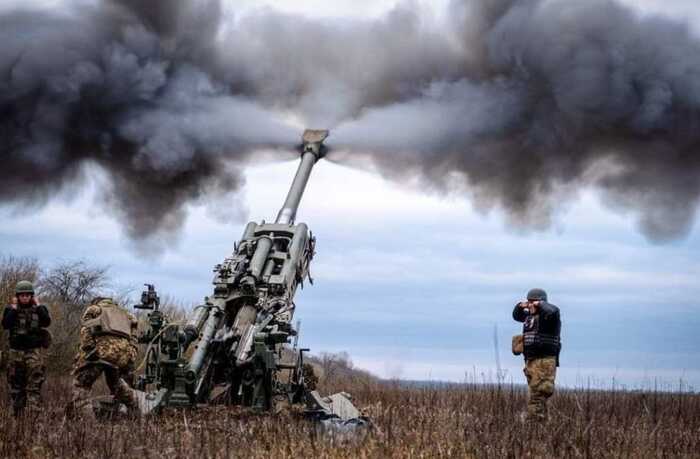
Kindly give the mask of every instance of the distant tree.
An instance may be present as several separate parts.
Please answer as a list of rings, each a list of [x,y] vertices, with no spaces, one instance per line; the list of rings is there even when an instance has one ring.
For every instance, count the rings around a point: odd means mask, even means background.
[[[353,367],[353,363],[348,353],[347,352],[331,353],[324,352],[320,354],[319,358],[318,358],[324,380],[327,381],[331,381],[348,374]]]
[[[185,322],[193,308],[193,305],[188,305],[174,297],[166,294],[161,299],[160,309],[167,318],[169,322]]]
[[[356,367],[347,352],[340,352],[338,353],[322,353],[318,356],[308,356],[307,360],[313,367],[322,389],[328,392],[363,390],[368,390],[377,386],[379,378],[367,371]]]
[[[52,325],[50,329],[53,336],[53,343],[48,353],[52,358],[48,359],[50,370],[56,370],[66,371],[71,368],[72,359],[78,346],[81,317],[84,311],[96,296],[110,296],[104,292],[109,285],[108,267],[92,265],[84,261],[61,262],[43,274],[39,281],[39,294],[42,302],[49,307],[52,317]]]

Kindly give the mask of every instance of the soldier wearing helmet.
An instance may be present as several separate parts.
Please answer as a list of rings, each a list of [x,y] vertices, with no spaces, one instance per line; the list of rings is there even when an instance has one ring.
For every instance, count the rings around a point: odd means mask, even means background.
[[[33,284],[28,281],[21,281],[16,284],[14,301],[5,307],[2,320],[3,328],[9,331],[8,380],[14,415],[18,416],[26,406],[33,411],[40,409],[41,401],[41,388],[45,379],[45,370],[44,357],[42,348],[47,348],[50,344],[50,335],[47,329],[51,322],[50,316],[46,306],[37,303]]]
[[[85,407],[92,387],[103,373],[108,387],[117,402],[121,402],[130,410],[137,408],[137,402],[133,391],[127,381],[132,384],[135,363],[137,356],[136,319],[127,311],[118,305],[110,298],[99,297],[94,299],[83,315],[80,332],[80,348],[75,360],[72,398],[67,408],[67,415],[72,416]]]
[[[548,302],[546,291],[535,287],[527,293],[527,300],[516,304],[513,311],[513,319],[523,323],[522,349],[517,349],[524,355],[525,363],[524,372],[527,380],[529,391],[527,410],[527,419],[542,421],[547,419],[547,401],[554,394],[555,385],[556,369],[559,365],[559,356],[561,348],[560,332],[561,328],[560,311],[558,307]],[[516,347],[514,339],[514,353],[518,353]]]

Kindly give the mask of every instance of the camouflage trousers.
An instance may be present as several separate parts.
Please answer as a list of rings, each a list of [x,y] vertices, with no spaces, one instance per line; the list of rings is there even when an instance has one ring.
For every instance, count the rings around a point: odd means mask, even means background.
[[[528,419],[542,421],[548,418],[547,400],[554,394],[555,388],[556,366],[556,357],[542,357],[528,360],[524,369],[524,373],[527,380],[529,390],[527,408],[527,413]]]
[[[41,404],[41,389],[45,379],[46,368],[45,367],[43,351],[38,349],[22,350],[10,349],[8,352],[8,364],[7,379],[9,386],[14,415],[17,415],[26,407],[33,411],[39,411]]]
[[[136,408],[137,404],[133,390],[126,381],[132,381],[133,377],[131,368],[123,369],[104,363],[97,362],[95,363],[89,363],[75,369],[71,403],[69,407],[69,412],[80,408],[89,400],[92,387],[103,373],[110,392],[115,400],[127,406],[130,410]]]

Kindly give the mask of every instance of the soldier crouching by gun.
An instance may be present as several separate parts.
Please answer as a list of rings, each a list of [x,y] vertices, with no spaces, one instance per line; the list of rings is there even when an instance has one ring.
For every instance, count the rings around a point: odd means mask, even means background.
[[[132,389],[126,381],[133,383],[133,375],[137,354],[136,328],[137,324],[135,317],[108,298],[96,298],[83,314],[80,332],[80,349],[75,359],[72,398],[65,412],[70,417],[74,416],[77,410],[83,410],[88,401],[92,386],[103,372],[107,385],[115,401],[123,403],[132,414],[137,407],[136,399]]]
[[[523,353],[525,360],[524,372],[527,380],[529,390],[527,410],[527,420],[546,421],[548,417],[547,402],[554,392],[555,386],[556,369],[559,365],[559,355],[561,348],[560,333],[561,325],[559,308],[547,302],[547,293],[541,289],[531,289],[527,295],[527,301],[517,303],[513,311],[513,319],[519,322],[523,322],[523,334],[515,336],[513,342],[513,353],[517,355]]]
[[[41,348],[47,348],[50,344],[50,335],[47,329],[51,322],[50,316],[46,306],[38,304],[34,296],[34,288],[32,283],[28,281],[21,281],[16,284],[14,301],[4,309],[2,321],[3,328],[9,331],[8,374],[8,381],[14,416],[19,415],[26,406],[31,410],[36,412],[40,409],[41,401],[41,388],[45,379],[45,371],[44,357]]]

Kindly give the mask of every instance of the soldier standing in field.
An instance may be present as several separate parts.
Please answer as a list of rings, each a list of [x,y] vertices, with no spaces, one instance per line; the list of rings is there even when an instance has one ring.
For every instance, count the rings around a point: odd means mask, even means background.
[[[108,298],[99,298],[93,300],[92,305],[87,308],[82,318],[80,333],[80,349],[75,359],[72,398],[66,413],[71,416],[85,405],[89,398],[91,389],[96,380],[104,373],[107,385],[115,400],[124,404],[131,412],[136,406],[136,399],[133,391],[127,382],[133,383],[133,374],[137,355],[136,320],[134,316]]]
[[[561,348],[560,332],[561,328],[560,313],[559,308],[547,302],[547,295],[544,290],[536,288],[530,290],[527,295],[527,301],[516,303],[513,312],[513,318],[519,322],[523,322],[522,347],[521,351],[525,359],[525,365],[524,372],[527,380],[529,391],[527,410],[527,417],[531,420],[545,421],[548,417],[547,404],[548,399],[554,394],[556,369],[559,365],[559,356]],[[514,342],[514,353],[516,347]]]
[[[45,380],[46,372],[42,348],[47,348],[50,344],[50,335],[47,329],[51,322],[50,316],[46,306],[37,303],[33,284],[28,281],[21,281],[16,284],[14,301],[5,307],[2,320],[2,327],[9,332],[8,370],[7,376],[14,415],[17,416],[26,407],[35,412],[39,410],[41,405],[41,388]]]

